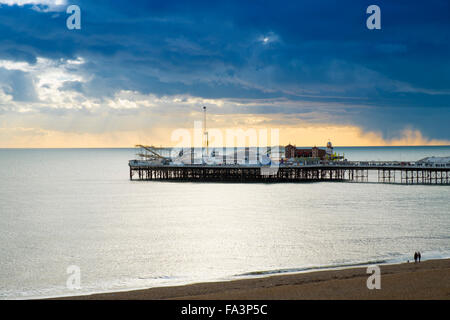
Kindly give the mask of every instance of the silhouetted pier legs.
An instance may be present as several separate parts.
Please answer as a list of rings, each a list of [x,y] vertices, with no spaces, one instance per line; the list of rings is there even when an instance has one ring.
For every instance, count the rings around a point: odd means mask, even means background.
[[[360,167],[350,166],[346,167],[341,165],[330,167],[320,165],[308,167],[294,166],[270,167],[248,166],[231,165],[227,166],[207,166],[197,165],[175,166],[166,165],[160,166],[134,166],[130,165],[130,180],[151,180],[174,181],[223,182],[297,182],[330,181],[369,182],[369,171],[373,171],[377,170],[377,180],[372,182],[389,183],[412,184],[450,184],[450,169],[444,168],[382,168]]]

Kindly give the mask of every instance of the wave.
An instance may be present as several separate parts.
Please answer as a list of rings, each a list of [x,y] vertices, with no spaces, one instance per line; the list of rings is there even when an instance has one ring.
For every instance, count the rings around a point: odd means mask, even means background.
[[[292,273],[296,273],[314,271],[324,270],[331,269],[336,269],[367,266],[378,264],[393,264],[404,263],[408,261],[412,261],[413,259],[412,255],[400,254],[393,254],[394,258],[387,258],[383,259],[373,260],[362,262],[356,262],[337,264],[292,268],[275,269],[271,270],[255,271],[237,274],[232,277],[245,277],[273,275],[279,274]],[[429,251],[422,255],[422,261],[432,260],[439,259],[450,259],[450,251],[446,250],[444,251]]]
[[[379,264],[383,264],[388,263],[388,260],[376,260],[370,261],[357,263],[339,264],[327,265],[321,266],[317,266],[298,268],[293,268],[279,269],[260,271],[256,271],[250,272],[234,275],[234,277],[257,276],[276,274],[290,273],[294,273],[310,271],[327,269],[331,269],[344,268],[361,266]]]

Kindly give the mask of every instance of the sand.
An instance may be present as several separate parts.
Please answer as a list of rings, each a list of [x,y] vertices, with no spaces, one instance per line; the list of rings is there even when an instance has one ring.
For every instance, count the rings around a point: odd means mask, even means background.
[[[116,300],[127,299],[139,300],[168,299],[214,299],[219,300],[248,299],[255,300],[328,299],[440,299],[450,300],[450,259],[424,261],[420,263],[407,263],[391,265],[381,265],[381,289],[369,290],[366,285],[369,274],[367,274],[367,267],[360,267],[335,270],[329,270],[292,274],[271,276],[222,282],[201,283],[181,286],[163,287],[132,291],[59,298],[60,299]]]

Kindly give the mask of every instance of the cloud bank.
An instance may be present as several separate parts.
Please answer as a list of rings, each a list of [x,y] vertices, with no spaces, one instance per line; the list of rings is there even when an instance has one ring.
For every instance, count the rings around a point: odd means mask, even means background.
[[[331,1],[301,3],[297,1],[257,2],[228,1],[224,3],[172,1],[162,3],[158,1],[73,1],[82,9],[82,30],[70,31],[65,26],[65,1],[0,1],[0,146],[59,146],[62,140],[69,146],[126,146],[142,140],[150,140],[156,144],[167,144],[171,129],[193,127],[193,121],[201,119],[201,105],[207,105],[212,127],[258,126],[275,127],[286,131],[285,139],[298,144],[322,144],[330,137],[337,145],[362,144],[449,144],[450,92],[450,4],[443,1],[381,1],[383,28],[375,32],[365,29],[365,8],[370,4],[341,1],[337,4]]]

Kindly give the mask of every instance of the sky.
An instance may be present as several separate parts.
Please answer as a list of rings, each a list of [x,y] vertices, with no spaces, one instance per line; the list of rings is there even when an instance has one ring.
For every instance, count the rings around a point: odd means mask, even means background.
[[[299,1],[148,1],[0,0],[0,148],[57,147],[131,147],[137,143],[169,146],[177,143],[171,138],[175,129],[192,129],[195,121],[202,120],[202,105],[208,108],[208,128],[279,129],[281,144],[293,143],[299,146],[325,145],[328,140],[339,146],[406,145],[450,145],[450,3],[445,0],[411,1]],[[381,8],[381,30],[368,30],[366,8],[374,3]],[[81,10],[81,30],[69,30],[66,25],[68,5],[77,4]]]

